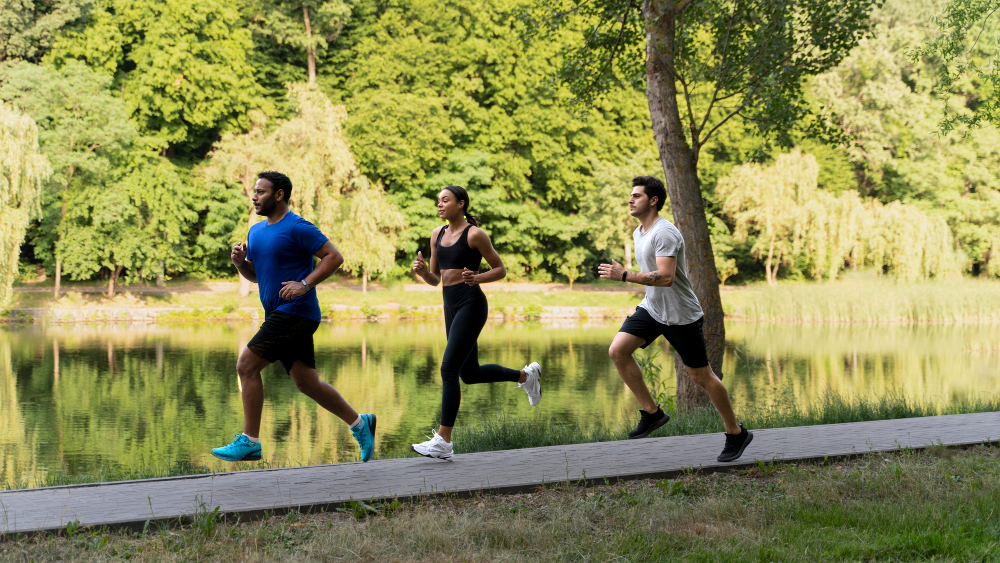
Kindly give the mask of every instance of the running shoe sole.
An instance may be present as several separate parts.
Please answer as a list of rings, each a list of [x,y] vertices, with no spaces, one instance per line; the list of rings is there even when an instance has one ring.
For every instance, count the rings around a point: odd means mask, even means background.
[[[424,454],[416,450],[411,444],[411,451],[425,457],[436,459],[440,459],[450,461],[453,454],[449,454],[446,456],[436,456],[428,454]]]
[[[222,460],[230,462],[253,461],[259,461],[262,456],[261,452],[257,452],[250,454],[244,458],[238,459],[230,459],[223,457],[219,455],[214,452],[212,452],[215,457]]]
[[[656,422],[644,433],[640,435],[634,436],[628,436],[628,439],[640,439],[646,437],[654,431],[659,428],[666,424],[670,419],[669,415],[665,414],[664,413],[664,417],[660,419]]]
[[[748,436],[747,438],[737,453],[733,457],[725,459],[718,458],[717,461],[726,463],[734,461],[740,458],[747,447],[752,441],[753,437],[752,432],[748,430]]]

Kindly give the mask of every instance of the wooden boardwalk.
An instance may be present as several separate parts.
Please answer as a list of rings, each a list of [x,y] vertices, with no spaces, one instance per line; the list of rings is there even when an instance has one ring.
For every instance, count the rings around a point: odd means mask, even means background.
[[[755,439],[738,462],[725,464],[715,461],[725,442],[721,434],[699,435],[558,446],[457,455],[450,462],[417,457],[281,469],[242,471],[218,474],[20,490],[0,492],[0,512],[4,533],[56,532],[72,521],[82,526],[103,526],[141,529],[149,523],[172,522],[202,510],[252,517],[264,514],[329,509],[354,500],[414,499],[439,494],[468,495],[483,491],[520,492],[551,483],[670,477],[687,470],[716,471],[750,466],[758,462],[810,460],[942,445],[952,447],[972,445],[1000,440],[1000,412],[983,413],[764,430],[754,430]]]

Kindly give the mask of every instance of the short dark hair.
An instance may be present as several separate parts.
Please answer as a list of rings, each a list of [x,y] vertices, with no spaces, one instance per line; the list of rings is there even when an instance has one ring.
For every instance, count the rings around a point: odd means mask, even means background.
[[[657,197],[656,210],[661,211],[666,201],[667,196],[665,187],[663,183],[655,177],[649,176],[640,176],[634,178],[632,182],[632,187],[643,186],[645,195],[649,198]]]
[[[274,193],[281,189],[284,193],[284,200],[289,203],[292,191],[292,184],[289,178],[285,175],[279,172],[273,171],[264,171],[258,173],[257,176],[260,179],[266,179],[271,183]]]

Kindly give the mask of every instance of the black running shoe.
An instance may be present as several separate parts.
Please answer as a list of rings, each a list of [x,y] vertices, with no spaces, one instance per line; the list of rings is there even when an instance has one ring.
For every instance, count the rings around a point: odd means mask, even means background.
[[[741,432],[738,434],[733,434],[725,433],[726,441],[724,449],[717,459],[720,462],[729,462],[734,461],[740,457],[753,438],[753,434],[749,431],[740,423]]]
[[[628,439],[637,439],[646,437],[655,430],[667,423],[670,419],[669,415],[663,412],[661,408],[657,404],[657,412],[653,414],[640,410],[640,419],[636,428],[628,434]]]

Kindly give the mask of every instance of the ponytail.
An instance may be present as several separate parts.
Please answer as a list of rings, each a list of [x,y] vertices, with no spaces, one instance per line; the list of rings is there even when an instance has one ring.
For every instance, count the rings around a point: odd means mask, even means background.
[[[444,188],[450,192],[460,201],[464,202],[463,212],[467,222],[474,226],[479,227],[480,225],[480,218],[470,213],[470,199],[466,190],[462,187],[453,185],[449,185]]]

